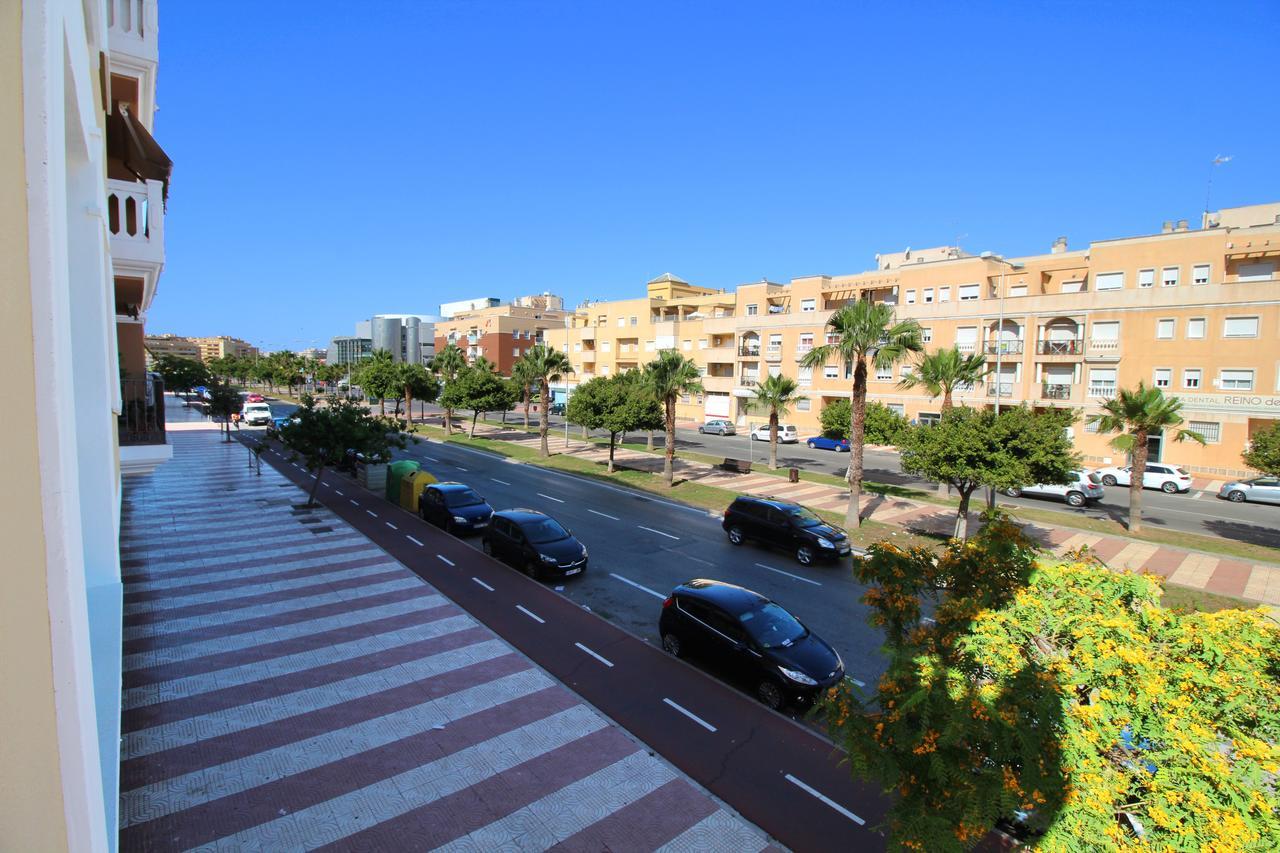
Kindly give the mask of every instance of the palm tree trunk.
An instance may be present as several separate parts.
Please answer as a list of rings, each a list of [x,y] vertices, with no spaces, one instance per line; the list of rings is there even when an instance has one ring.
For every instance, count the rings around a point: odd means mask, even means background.
[[[939,414],[944,416],[949,410],[953,408],[952,391],[951,387],[945,387]],[[941,497],[945,497],[949,495],[950,487],[948,483],[944,481],[940,481],[937,486],[937,494]],[[967,507],[967,496],[962,496],[962,501],[965,501]],[[957,538],[966,538],[957,533]]]
[[[646,446],[647,451],[652,452],[654,448],[653,443],[653,430],[647,431]]]
[[[453,413],[451,408],[446,406],[443,413],[444,429],[448,438],[452,431],[452,415]]]
[[[549,383],[544,376],[539,383],[541,401],[540,404],[540,417],[539,430],[541,449],[541,455],[544,457],[549,457],[548,437],[548,408],[547,401],[549,397]]]
[[[526,385],[523,395],[523,411],[524,429],[527,433],[529,429],[529,412],[531,400],[531,395],[528,387]]]
[[[1148,456],[1148,436],[1145,430],[1134,431],[1134,444],[1129,489],[1130,493],[1129,523],[1128,528],[1130,533],[1141,532],[1142,525],[1144,474]]]
[[[856,362],[852,390],[850,440],[851,449],[848,476],[850,488],[850,500],[846,515],[846,526],[852,528],[861,527],[860,502],[864,469],[864,456],[867,370],[864,358],[859,356]]]
[[[665,401],[665,426],[666,438],[664,450],[664,477],[668,487],[673,487],[674,483],[673,465],[674,451],[675,407],[675,395],[668,397]]]
[[[316,495],[324,470],[323,465],[316,470],[315,477],[310,493],[307,506],[317,506]]]
[[[413,427],[412,394],[411,390],[407,385],[404,391],[406,406],[405,408],[409,431],[412,432]]]
[[[769,423],[770,431],[770,449],[769,468],[776,471],[777,466],[778,419],[776,407],[771,410]]]

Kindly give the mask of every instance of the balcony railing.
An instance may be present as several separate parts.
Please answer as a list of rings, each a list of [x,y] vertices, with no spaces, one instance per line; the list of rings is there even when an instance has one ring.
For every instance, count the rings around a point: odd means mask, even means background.
[[[1090,383],[1088,387],[1088,393],[1090,397],[1108,399],[1114,397],[1116,393],[1116,387],[1115,383]]]
[[[955,349],[962,353],[973,353],[976,349],[976,342],[956,342]]]
[[[112,245],[112,255],[118,259],[160,265],[164,261],[163,230],[163,183],[155,180],[140,182],[109,179],[107,183],[107,216]]]
[[[758,376],[742,376],[738,381],[738,385],[742,387],[755,387],[758,383]]]
[[[1090,353],[1095,354],[1109,356],[1119,356],[1119,339],[1090,339],[1088,347]]]
[[[161,445],[166,443],[163,382],[159,377],[145,380],[126,380],[121,382],[122,402],[122,411],[118,418],[118,433],[120,446],[141,445]]]
[[[986,344],[986,354],[1021,354],[1023,351],[1023,341],[1019,340],[1006,340],[1004,341],[988,341]]]
[[[1014,383],[999,383],[991,382],[987,384],[987,396],[993,397],[998,395],[1001,397],[1013,397]]]
[[[768,361],[780,361],[782,357],[782,350],[780,346],[778,347],[771,346],[765,348],[765,359]]]
[[[758,358],[761,352],[759,347],[740,346],[738,349],[738,356],[743,357]]]
[[[1063,400],[1067,400],[1071,397],[1072,384],[1052,383],[1044,383],[1042,386],[1041,399]]]
[[[1082,339],[1070,339],[1068,340],[1042,340],[1037,343],[1037,353],[1044,355],[1079,355],[1083,353],[1084,343]]]
[[[804,343],[796,347],[795,358],[797,361],[801,361],[814,348],[812,344],[805,345]]]

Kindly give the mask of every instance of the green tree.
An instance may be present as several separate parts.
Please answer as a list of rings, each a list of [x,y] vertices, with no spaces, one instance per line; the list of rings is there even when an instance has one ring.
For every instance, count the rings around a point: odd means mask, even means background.
[[[833,399],[824,406],[820,413],[820,421],[822,434],[826,437],[838,440],[848,440],[851,416],[851,406],[847,399]]]
[[[435,354],[431,362],[430,368],[439,378],[444,387],[441,394],[441,403],[444,410],[444,428],[447,435],[452,433],[454,410],[444,400],[444,393],[457,377],[467,366],[465,355],[457,345],[449,343],[440,352]]]
[[[906,389],[923,388],[933,398],[942,396],[941,413],[950,410],[953,405],[952,397],[955,389],[960,386],[970,386],[982,380],[990,371],[983,354],[975,353],[964,355],[954,348],[940,349],[932,353],[922,354],[915,365],[913,371],[899,382],[899,387]]]
[[[960,497],[954,532],[955,538],[966,539],[969,503],[973,492],[983,485],[996,489],[1019,488],[1036,483],[1061,484],[1069,482],[1071,472],[1079,466],[1079,459],[1065,433],[1075,417],[1070,410],[1052,409],[1038,412],[1022,407],[1005,409],[998,416],[992,410],[961,407],[943,413],[938,423],[906,429],[900,444],[902,471],[955,487]]]
[[[468,367],[458,374],[453,382],[446,386],[440,398],[441,404],[450,409],[468,409],[472,411],[472,420],[470,434],[473,438],[479,415],[489,411],[505,411],[513,405],[517,392],[516,387],[492,370],[487,363]]]
[[[664,406],[664,424],[666,436],[664,450],[664,478],[669,488],[674,485],[675,411],[677,398],[682,395],[701,393],[703,389],[700,380],[700,373],[695,362],[675,350],[662,350],[654,361],[647,363],[644,368],[645,381],[654,397]]]
[[[415,399],[425,403],[434,401],[439,394],[440,386],[434,375],[422,364],[414,363],[401,363],[396,365],[397,377],[401,395],[405,398],[406,417],[411,427],[413,422],[412,404]]]
[[[195,388],[203,385],[207,386],[211,380],[210,372],[204,363],[196,360],[167,354],[159,357],[155,363],[155,371],[161,375],[167,389],[187,395]]]
[[[897,445],[902,433],[908,426],[906,419],[888,406],[878,402],[869,402],[867,406],[864,421],[864,440],[866,444],[881,445]],[[823,408],[820,416],[823,433],[827,437],[837,439],[849,439],[851,405],[847,399],[834,399]]]
[[[324,407],[318,406],[313,396],[305,395],[293,418],[281,428],[279,433],[282,443],[293,452],[293,458],[303,458],[306,469],[314,474],[314,478],[307,506],[316,506],[315,496],[325,470],[338,466],[346,457],[348,451],[355,451],[372,463],[384,463],[390,460],[392,447],[404,448],[406,440],[398,431],[388,431],[385,419],[374,418],[364,407],[351,402],[330,397]]]
[[[518,389],[520,402],[523,408],[524,430],[529,430],[529,412],[532,397],[537,381],[531,370],[532,363],[528,361],[526,356],[521,356],[513,365],[511,379]]]
[[[1273,422],[1270,426],[1255,433],[1250,439],[1249,446],[1242,454],[1242,458],[1245,464],[1265,474],[1276,476],[1280,476],[1280,422]]]
[[[539,425],[540,451],[543,457],[550,456],[548,442],[550,387],[551,382],[559,382],[566,375],[573,371],[567,355],[544,344],[538,344],[527,350],[523,358],[529,361],[528,375],[538,386],[540,402],[540,421]]]
[[[370,399],[377,398],[379,402],[379,415],[385,415],[385,399],[390,398],[399,400],[402,389],[400,371],[390,352],[385,350],[378,350],[367,359],[359,363],[353,372],[353,379]]]
[[[832,360],[852,367],[850,436],[851,456],[847,477],[850,485],[850,501],[846,516],[846,526],[855,527],[861,525],[860,502],[864,469],[864,451],[868,360],[877,367],[890,367],[908,354],[922,350],[921,331],[915,320],[897,321],[892,306],[860,299],[834,312],[827,322],[827,334],[835,336],[835,343],[816,347],[803,357],[801,364],[819,371]]]
[[[868,559],[854,562],[872,624],[885,632],[888,668],[868,697],[846,682],[828,693],[822,707],[828,731],[847,754],[855,774],[894,794],[886,824],[890,849],[957,851],[972,848],[996,823],[1021,812],[1028,829],[1044,833],[1034,845],[1039,850],[1271,850],[1280,834],[1280,803],[1274,781],[1280,770],[1280,693],[1274,685],[1280,666],[1280,629],[1255,610],[1183,614],[1161,608],[1158,578],[1106,571],[1095,564],[1040,562],[1033,546],[1008,519],[996,518],[968,544],[953,540],[940,556],[930,547],[905,551],[885,542],[871,547]],[[929,621],[924,618],[921,601],[938,600]]]
[[[798,384],[794,379],[780,374],[769,376],[756,386],[750,408],[768,413],[770,438],[769,465],[770,469],[777,469],[777,449],[779,420],[789,415],[791,406],[809,398],[798,394]]]
[[[231,442],[231,423],[232,415],[238,414],[242,411],[243,402],[239,392],[232,386],[220,380],[211,380],[208,389],[209,396],[208,411],[215,420],[221,419],[220,431],[225,431],[225,441]]]
[[[567,419],[588,429],[602,429],[609,433],[608,473],[614,473],[614,455],[618,436],[631,431],[663,428],[664,418],[662,407],[644,386],[641,372],[632,370],[606,377],[596,377],[578,386],[570,398],[566,410]]]
[[[1147,463],[1149,450],[1148,439],[1154,435],[1163,435],[1175,442],[1190,440],[1205,444],[1204,436],[1192,430],[1177,429],[1183,422],[1180,412],[1182,403],[1179,399],[1166,397],[1159,388],[1148,388],[1140,381],[1135,390],[1120,389],[1114,398],[1102,402],[1102,413],[1088,416],[1088,423],[1097,425],[1100,433],[1120,433],[1110,442],[1113,447],[1130,456],[1133,474],[1130,479],[1129,532],[1134,533],[1141,531],[1143,506],[1143,474]]]

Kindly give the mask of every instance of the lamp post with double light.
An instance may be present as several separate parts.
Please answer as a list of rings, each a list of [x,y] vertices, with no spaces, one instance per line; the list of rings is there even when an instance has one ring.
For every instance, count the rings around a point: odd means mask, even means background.
[[[995,414],[999,416],[1001,409],[1001,401],[1004,391],[1002,368],[1002,358],[1004,346],[1003,337],[1005,317],[1006,270],[1023,270],[1026,264],[1008,260],[1002,256],[986,251],[980,256],[986,260],[990,260],[1002,265],[999,282],[999,315],[995,351],[996,358],[995,371]],[[988,508],[994,508],[996,504],[996,493],[993,487],[988,486],[987,493]]]

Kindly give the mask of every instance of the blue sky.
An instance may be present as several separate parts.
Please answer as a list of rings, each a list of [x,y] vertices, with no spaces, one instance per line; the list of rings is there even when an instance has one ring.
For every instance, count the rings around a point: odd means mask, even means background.
[[[1269,99],[1280,20],[1275,3],[937,3],[862,9],[852,3],[269,2],[244,7],[170,0],[161,4],[157,136],[176,163],[166,225],[167,265],[147,324],[150,332],[235,335],[272,349],[320,346],[374,312],[432,313],[448,299],[554,291],[569,301],[638,297],[648,279],[667,270],[706,287],[867,269],[876,252],[951,243],[1013,255],[1045,251],[1060,234],[1075,248],[1095,239],[1157,231],[1162,219],[1198,220],[1214,155],[1235,158],[1214,171],[1212,207],[1280,201],[1280,116]]]

